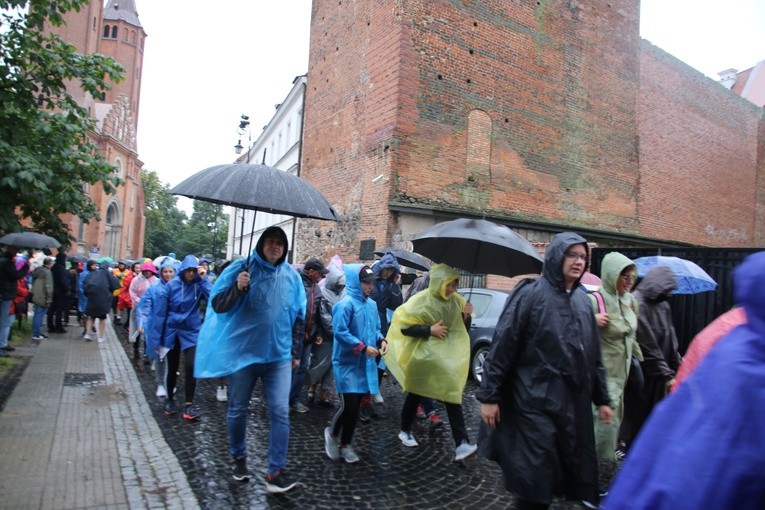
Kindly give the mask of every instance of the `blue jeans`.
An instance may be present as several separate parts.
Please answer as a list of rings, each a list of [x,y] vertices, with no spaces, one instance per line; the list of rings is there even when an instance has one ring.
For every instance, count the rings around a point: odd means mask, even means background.
[[[0,303],[0,348],[4,348],[7,347],[10,333],[11,326],[16,316],[10,316],[10,311],[12,300],[2,300]]]
[[[308,343],[303,345],[303,348],[300,360],[300,365],[293,373],[289,398],[289,405],[292,406],[296,405],[300,399],[300,393],[304,384],[307,372],[309,367],[313,343]]]
[[[48,308],[43,306],[35,305],[34,304],[34,308],[32,324],[32,337],[40,337],[42,333],[41,331],[42,327],[43,320],[46,316]]]
[[[230,386],[227,425],[230,442],[230,453],[233,459],[247,458],[246,437],[247,417],[250,399],[255,384],[260,377],[267,404],[270,421],[268,453],[268,473],[273,474],[285,468],[290,431],[289,414],[289,396],[292,370],[290,361],[261,364],[257,363],[244,367],[230,376]]]

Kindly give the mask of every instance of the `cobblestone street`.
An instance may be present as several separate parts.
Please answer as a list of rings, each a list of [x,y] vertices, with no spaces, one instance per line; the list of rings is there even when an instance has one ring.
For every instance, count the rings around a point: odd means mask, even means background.
[[[203,415],[197,423],[187,423],[178,415],[167,417],[163,415],[163,403],[155,395],[154,374],[149,364],[134,362],[139,380],[159,427],[184,470],[201,507],[206,509],[245,508],[301,509],[310,508],[417,508],[483,509],[514,508],[513,499],[504,488],[500,469],[497,465],[475,455],[463,462],[453,463],[454,446],[447,423],[437,432],[429,433],[424,425],[414,433],[420,445],[412,449],[403,447],[397,437],[403,396],[392,376],[385,377],[381,389],[386,403],[377,407],[381,416],[370,423],[359,423],[354,436],[354,447],[362,460],[356,464],[329,461],[324,452],[323,429],[329,422],[335,410],[314,406],[305,414],[291,413],[291,430],[287,469],[300,483],[299,487],[283,495],[275,496],[266,494],[263,479],[266,470],[267,418],[260,383],[255,388],[248,425],[248,466],[253,476],[248,484],[232,480],[225,418],[226,404],[216,401],[216,380],[199,380],[195,400]],[[479,403],[472,397],[476,385],[469,380],[464,395],[464,413],[471,441],[476,441],[479,416]],[[581,508],[577,505],[558,501],[552,508],[557,509]],[[127,348],[124,331],[119,331],[119,335],[128,356],[132,356],[132,347]],[[441,404],[436,404],[442,419],[446,421],[446,412]],[[180,379],[178,393],[184,390]]]

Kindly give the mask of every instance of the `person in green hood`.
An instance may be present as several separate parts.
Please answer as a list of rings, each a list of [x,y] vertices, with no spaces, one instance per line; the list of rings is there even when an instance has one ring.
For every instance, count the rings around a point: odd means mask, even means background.
[[[632,355],[642,361],[642,354],[636,339],[638,316],[638,302],[630,292],[635,281],[637,270],[634,262],[619,252],[610,252],[603,258],[601,266],[601,286],[589,296],[593,307],[599,332],[601,356],[606,372],[607,388],[613,412],[613,418],[608,424],[598,420],[599,410],[593,406],[596,451],[599,459],[616,462],[615,452],[617,445],[619,428],[624,414],[624,391],[628,378]]]

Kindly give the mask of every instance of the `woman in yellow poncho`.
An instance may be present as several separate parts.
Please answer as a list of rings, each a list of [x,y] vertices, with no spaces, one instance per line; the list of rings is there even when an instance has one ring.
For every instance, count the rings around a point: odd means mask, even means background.
[[[408,393],[402,409],[400,439],[406,447],[415,447],[419,445],[411,433],[418,405],[422,396],[444,401],[455,442],[455,461],[462,460],[475,452],[476,446],[469,443],[461,403],[469,366],[470,344],[466,323],[469,324],[473,306],[456,293],[459,275],[455,270],[444,264],[435,264],[430,269],[430,282],[427,290],[418,293],[395,310],[387,337],[388,353],[385,357],[388,368]]]

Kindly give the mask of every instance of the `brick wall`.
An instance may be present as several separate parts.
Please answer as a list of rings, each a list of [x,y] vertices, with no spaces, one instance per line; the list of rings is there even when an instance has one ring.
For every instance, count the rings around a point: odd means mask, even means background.
[[[375,239],[378,246],[408,241],[414,233],[397,209],[430,216],[469,215],[553,230],[577,229],[597,233],[718,246],[752,244],[757,238],[754,216],[765,219],[765,207],[752,190],[757,186],[762,197],[764,182],[755,180],[758,159],[757,130],[762,130],[762,115],[691,69],[644,46],[639,37],[639,0],[564,2],[560,0],[461,2],[443,0],[380,2],[370,0],[314,1],[313,9],[301,175],[320,188],[345,218],[338,226],[326,224],[299,238],[311,251],[355,257],[362,239]],[[743,198],[742,204],[721,214],[726,194]],[[748,186],[746,195],[736,194],[740,186]]]
[[[640,197],[639,202],[641,230],[646,237],[671,239],[706,246],[733,247],[763,246],[763,234],[755,225],[756,211],[765,205],[762,189],[757,193],[757,174],[764,172],[762,156],[758,156],[758,138],[762,140],[762,109],[701,74],[647,41],[642,41],[640,95],[637,120],[640,134]]]

